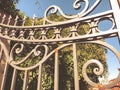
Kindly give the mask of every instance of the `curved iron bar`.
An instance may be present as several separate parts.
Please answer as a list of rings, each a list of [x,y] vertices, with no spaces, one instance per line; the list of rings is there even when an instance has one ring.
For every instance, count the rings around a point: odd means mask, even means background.
[[[0,42],[0,44],[2,48],[3,52],[2,51],[2,55],[4,51],[5,56],[5,60],[9,63],[10,58],[9,55],[9,51],[5,44],[6,43]]]
[[[89,9],[89,1],[87,0],[76,0],[73,5],[74,9],[79,9],[81,6],[80,2],[85,2],[85,6],[83,10],[79,13],[76,15],[70,15],[70,16],[63,13],[63,12],[58,6],[54,5],[51,6],[47,8],[44,14],[45,21],[49,22],[50,23],[55,23],[55,21],[52,21],[47,18],[48,13],[51,11],[51,13],[57,13],[59,11],[61,16],[63,16],[65,18],[69,19],[78,18],[76,19],[83,17],[84,17],[88,14],[94,10],[101,1],[102,0],[96,0],[96,2],[94,2],[94,3]]]
[[[87,73],[86,70],[88,65],[92,64],[93,63],[97,64],[99,66],[98,71],[99,73],[100,71],[99,75],[102,74],[103,70],[104,70],[100,62],[95,60],[90,60],[84,64],[82,69],[82,73],[84,78],[91,86],[95,87],[96,86],[97,88],[98,83],[96,83],[90,80],[86,73]],[[113,52],[115,54],[119,61],[120,63],[120,52],[118,52],[118,50],[109,44],[105,42],[101,41],[90,41],[86,42],[82,42],[85,43],[92,43],[101,45],[107,48]],[[120,81],[120,72],[119,74],[115,80],[115,81],[112,82],[106,85],[103,86],[108,89],[109,89],[116,85],[116,83],[119,83]],[[94,73],[97,75],[97,74],[95,71]]]
[[[31,70],[37,67],[43,63],[52,55],[56,52],[56,49],[58,50],[58,51],[67,46],[72,45],[72,43],[70,44],[65,44],[61,46],[60,46],[52,51],[50,53],[46,53],[45,55],[40,62],[39,61],[36,65],[28,67],[21,67],[16,65],[19,64],[23,62],[23,61],[18,62],[20,63],[15,63],[12,61],[11,60],[10,65],[19,70]],[[85,80],[92,86],[97,86],[98,84],[99,83],[95,83],[90,80],[86,73],[87,66],[91,64],[91,63],[95,63],[96,64],[100,67],[100,72],[99,69],[95,69],[93,70],[98,70],[93,72],[97,75],[98,75],[102,74],[103,70],[104,70],[102,66],[99,61],[94,60],[90,60],[84,64],[82,69],[82,73]],[[103,46],[111,50],[117,57],[120,62],[120,54],[114,47],[103,41],[87,41],[85,42],[77,42],[80,43],[89,43],[98,44]],[[120,80],[120,74],[119,74],[116,80],[111,83],[104,86],[106,88],[110,88],[117,84]],[[46,45],[45,47],[47,47]]]
[[[15,51],[16,54],[21,53],[22,53],[24,45],[23,44],[19,44],[22,46],[20,48],[16,48],[16,46],[18,43],[15,45],[14,46],[11,51],[10,54],[10,62],[13,64],[18,65],[24,62],[33,54],[36,56],[40,56],[41,52],[41,51],[37,49],[40,48],[42,46],[46,49],[44,50],[45,52],[42,58],[43,58],[47,55],[48,51],[48,49],[46,45],[36,45],[35,48],[30,51],[31,52],[26,55],[28,56],[26,56],[20,61],[14,61],[13,57],[14,51],[15,49],[16,53]]]
[[[10,65],[19,70],[31,70],[39,66],[40,65],[41,65],[47,60],[48,60],[49,57],[53,55],[56,51],[56,50],[60,50],[65,47],[70,45],[72,44],[65,44],[61,46],[60,46],[57,48],[53,50],[49,53],[46,52],[44,55],[44,57],[36,64],[32,66],[28,67],[21,67],[16,65],[19,64],[23,62],[24,61],[20,61],[19,63],[16,63],[12,61],[10,64]],[[46,49],[47,47],[47,45],[43,45],[45,46]]]
[[[102,64],[100,64],[102,63],[97,60],[91,59],[93,60],[89,60],[83,65],[82,69],[82,73],[85,80],[86,81],[90,84],[89,85],[93,86],[93,87],[97,86],[97,83],[95,83],[91,80],[90,79],[88,76],[86,70],[87,72],[87,67],[92,64],[96,64],[98,67],[93,69],[93,73],[96,75],[101,75],[103,73],[104,69]]]
[[[44,44],[42,43],[58,42],[67,42],[72,41],[78,38],[80,39],[81,38],[83,39],[88,38],[92,36],[96,36],[100,34],[102,34],[98,32],[98,33],[89,34],[89,35],[87,34],[83,36],[79,35],[75,37],[73,36],[71,37],[67,36],[69,37],[64,37],[64,38],[60,36],[61,32],[60,31],[62,30],[59,30],[59,33],[56,34],[57,30],[62,28],[63,29],[67,27],[65,26],[70,27],[72,23],[74,27],[75,26],[73,29],[77,29],[77,27],[76,27],[78,24],[81,25],[81,23],[87,23],[90,27],[90,28],[89,32],[93,31],[92,28],[98,29],[98,23],[102,20],[106,19],[112,21],[113,24],[110,30],[102,33],[104,35],[106,35],[103,33],[109,34],[114,32],[114,33],[116,32],[117,34],[118,30],[113,28],[115,27],[115,23],[113,19],[112,12],[113,11],[107,11],[109,12],[105,12],[97,15],[84,17],[79,19],[74,19],[63,22],[61,22],[54,24],[47,25],[35,26],[13,26],[1,24],[0,23],[1,29],[0,37],[3,38],[14,41],[20,42],[39,43],[40,45],[40,43]],[[47,31],[51,29],[55,29],[54,36],[59,35],[59,38],[47,38]],[[42,31],[42,32],[40,36],[44,38],[35,38],[35,32],[39,32],[37,31]],[[25,35],[25,33],[31,33],[31,29],[32,31],[32,36],[31,34]],[[74,31],[72,30],[69,32],[71,33]],[[5,31],[2,31],[2,29],[5,29]],[[32,37],[32,39],[30,38],[28,37]],[[112,29],[113,29],[115,30],[112,31]],[[103,15],[103,17],[100,16]],[[102,36],[101,36],[101,37],[105,38]],[[97,23],[92,23],[95,22]],[[108,31],[110,31],[111,29],[111,32]],[[26,37],[28,38],[25,38]]]
[[[27,73],[28,71],[36,68],[37,67],[41,67],[38,69],[41,69],[42,65],[51,55],[55,54],[55,52],[74,43],[93,43],[101,45],[111,50],[117,57],[120,62],[120,53],[113,47],[105,42],[101,41],[98,40],[103,39],[104,39],[117,36],[119,37],[119,32],[120,34],[119,28],[120,30],[118,23],[119,22],[116,18],[117,15],[118,17],[117,13],[114,12],[114,10],[110,10],[99,14],[88,16],[87,15],[94,10],[101,1],[102,0],[96,0],[93,5],[89,8],[89,1],[87,0],[76,0],[73,5],[74,9],[79,9],[81,6],[81,2],[85,2],[85,6],[83,10],[77,15],[70,16],[63,13],[63,11],[57,6],[53,5],[49,7],[48,8],[45,12],[44,15],[44,23],[43,25],[29,26],[24,26],[26,17],[24,17],[24,20],[21,27],[16,25],[17,23],[18,17],[16,17],[14,25],[9,25],[11,17],[9,17],[7,25],[4,24],[5,18],[6,16],[4,15],[2,20],[0,24],[0,38],[3,38],[7,40],[14,41],[17,43],[12,47],[9,54],[9,51],[6,46],[5,43],[1,42],[0,43],[1,47],[2,45],[2,49],[0,50],[4,51],[6,58],[6,62],[13,67],[18,70],[22,70],[26,71],[26,79],[24,80],[27,80]],[[43,56],[40,61],[36,64],[32,66],[28,67],[20,67],[19,64],[23,63],[33,54],[36,56],[40,56],[41,52],[39,49],[40,47],[44,47],[45,51]],[[24,46],[25,42],[27,44],[34,44],[35,46],[24,58],[19,61],[14,61],[13,56],[14,53],[18,54],[22,52],[25,47]],[[92,63],[98,64],[99,67],[100,65],[100,70],[101,70],[99,74],[102,74],[103,70],[103,68],[99,61],[94,60],[90,60],[84,65],[83,66],[83,77],[84,75],[86,81],[92,86],[96,86],[97,84],[91,81],[84,70],[85,69],[87,69],[87,66]],[[58,22],[52,21],[47,18],[47,15],[51,12],[49,11],[53,11],[50,13],[56,13],[59,11],[60,13],[63,17],[68,19],[69,20]],[[103,20],[110,20],[112,23],[112,25],[110,29],[106,31],[102,31],[98,28],[98,24]],[[78,32],[78,27],[84,23],[87,23],[89,26],[90,27],[88,33],[84,35],[79,35]],[[60,46],[48,53],[48,45],[51,44],[59,44],[57,43],[61,43],[64,44]],[[111,83],[107,85],[103,85],[106,87],[104,88],[110,88],[120,81],[120,74],[119,74],[116,80]],[[62,37],[60,32],[66,28],[70,28],[70,32],[68,36],[66,37]],[[48,39],[47,34],[49,30],[54,30],[54,34],[52,38],[49,38]],[[37,35],[34,33],[41,31],[41,34],[36,39],[35,35]],[[98,70],[99,72],[99,68],[94,70]],[[51,24],[46,24],[46,22],[49,23]],[[94,73],[98,75],[96,72]]]

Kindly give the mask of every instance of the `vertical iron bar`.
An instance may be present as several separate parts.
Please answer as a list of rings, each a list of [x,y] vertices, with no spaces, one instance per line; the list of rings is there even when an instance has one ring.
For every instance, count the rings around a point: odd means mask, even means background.
[[[113,13],[116,25],[117,29],[120,30],[120,15],[119,17],[120,13],[120,9],[119,5],[120,1],[116,0],[110,0],[111,6],[114,13]],[[119,30],[118,34],[119,44],[120,42],[120,32]]]
[[[11,88],[10,90],[15,90],[15,87],[17,75],[17,69],[14,69],[13,75],[12,79]]]
[[[2,80],[1,89],[1,90],[5,90],[5,86],[7,74],[9,65],[6,61],[4,72]]]
[[[14,26],[16,26],[19,18],[17,15],[14,22]]]
[[[118,0],[110,0],[111,6],[114,13],[113,13],[116,24],[118,29],[120,29],[120,9],[118,4]]]
[[[1,24],[2,23],[3,24],[5,20],[6,16],[5,13],[2,18]]]
[[[59,83],[59,67],[58,54],[58,50],[56,48],[55,53],[55,64],[54,77],[54,90],[59,90],[59,85],[58,87]]]
[[[39,67],[38,79],[37,90],[42,90],[42,64],[40,64]]]
[[[24,16],[22,24],[23,27],[25,25],[26,19],[28,17]]]
[[[11,17],[12,19],[11,14],[8,19],[7,25],[9,25],[11,21]]]
[[[77,58],[77,54],[76,43],[73,43],[73,56],[74,68],[74,78],[75,90],[80,90],[79,87],[79,82],[78,75],[78,71]]]
[[[23,90],[27,90],[28,77],[28,71],[26,69],[24,77]]]

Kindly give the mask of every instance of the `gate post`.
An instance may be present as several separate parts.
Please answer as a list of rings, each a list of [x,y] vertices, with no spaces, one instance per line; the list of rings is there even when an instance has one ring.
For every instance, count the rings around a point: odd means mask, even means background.
[[[119,4],[120,0],[119,1],[118,3],[118,0],[110,0],[111,7],[114,13],[113,13],[116,24],[118,29],[120,29],[120,18],[119,20],[120,16],[120,11]]]

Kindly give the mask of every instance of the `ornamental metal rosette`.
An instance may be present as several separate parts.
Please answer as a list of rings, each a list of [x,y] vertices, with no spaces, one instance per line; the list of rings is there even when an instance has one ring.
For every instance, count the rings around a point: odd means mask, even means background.
[[[11,16],[1,15],[0,32],[0,37],[1,41],[0,43],[1,47],[0,54],[0,60],[4,53],[6,63],[3,80],[2,81],[1,90],[5,90],[6,76],[9,66],[9,65],[13,67],[14,68],[13,73],[13,77],[11,83],[11,90],[15,90],[15,81],[18,70],[21,71],[25,71],[24,75],[23,86],[23,90],[26,90],[27,86],[27,82],[29,75],[28,76],[29,71],[35,69],[35,68],[39,68],[38,73],[39,71],[38,79],[37,90],[41,90],[42,85],[41,87],[42,80],[41,82],[42,68],[43,64],[53,55],[55,55],[54,80],[54,90],[58,90],[59,86],[58,87],[59,79],[59,71],[58,56],[58,52],[62,49],[68,46],[73,46],[73,50],[74,72],[74,76],[75,90],[79,90],[78,72],[77,65],[76,44],[87,43],[100,45],[110,50],[115,54],[119,61],[120,61],[120,55],[119,51],[115,49],[112,45],[109,44],[104,41],[101,41],[101,39],[105,39],[113,37],[119,37],[120,21],[119,17],[120,13],[119,6],[117,0],[110,0],[110,3],[111,9],[97,14],[91,15],[91,11],[92,13],[102,1],[103,0],[94,0],[94,1],[91,6],[90,0],[76,0],[73,4],[73,8],[77,10],[81,9],[80,12],[75,15],[68,15],[63,12],[59,7],[55,5],[49,6],[46,10],[44,14],[44,18],[43,25],[35,25],[35,17],[34,17],[32,22],[33,22],[31,26],[25,26],[26,17],[25,16],[20,27],[18,24],[20,22],[18,16],[14,19],[13,20]],[[102,64],[97,60],[92,59],[87,62],[83,65],[82,72],[84,78],[91,86],[96,87],[97,87],[98,83],[93,82],[87,75],[87,71],[86,73],[87,68],[90,64],[94,64],[98,65],[98,68],[95,68],[93,72],[94,73],[99,76],[103,74],[104,69]],[[105,31],[100,30],[99,25],[100,22],[105,20],[109,20],[112,24],[110,29]],[[79,34],[78,29],[82,24],[86,24],[90,27],[86,34],[83,35]],[[50,20],[49,17],[50,14],[57,14],[65,18],[65,20],[64,21],[60,21]],[[116,80],[104,86],[107,89],[111,88],[117,84],[120,80],[120,74],[119,74]],[[22,64],[30,60],[31,57],[36,59],[36,56],[39,61],[35,61],[33,62],[35,63],[24,66]],[[49,35],[48,35],[49,31],[53,31],[51,38]],[[64,31],[68,32],[66,36],[62,35],[63,31]],[[29,48],[29,46],[32,46],[29,51],[26,51],[26,48]],[[9,50],[8,46],[10,46],[10,42],[12,42],[12,45]],[[15,56],[19,56],[20,57],[17,61]],[[51,45],[55,46],[51,51]],[[22,55],[23,51],[24,53],[25,51],[27,55]],[[58,45],[56,48],[56,44],[60,44],[60,46]]]

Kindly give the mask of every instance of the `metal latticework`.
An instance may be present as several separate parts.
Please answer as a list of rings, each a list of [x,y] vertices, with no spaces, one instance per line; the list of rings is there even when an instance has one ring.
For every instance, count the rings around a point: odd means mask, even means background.
[[[111,10],[110,10],[100,13],[92,15],[90,13],[103,1],[101,0],[94,0],[94,1],[91,6],[90,4],[90,0],[75,0],[74,4],[73,5],[74,9],[78,9],[81,7],[80,3],[84,3],[85,7],[76,15],[66,15],[58,6],[54,5],[48,7],[44,14],[44,18],[43,25],[35,25],[35,19],[33,19],[32,24],[31,26],[25,26],[26,16],[23,20],[21,26],[18,25],[19,19],[17,16],[14,20],[11,16],[7,17],[5,15],[1,15],[0,30],[0,41],[1,39],[0,46],[0,59],[4,58],[5,62],[5,67],[3,77],[2,79],[1,90],[5,90],[6,86],[9,69],[12,67],[12,72],[10,85],[9,90],[14,90],[16,89],[16,85],[19,72],[22,72],[21,76],[23,76],[22,85],[22,90],[27,90],[28,82],[30,78],[29,72],[33,70],[37,70],[38,71],[36,87],[37,90],[42,90],[42,76],[44,64],[47,60],[48,61],[51,56],[54,56],[54,90],[59,90],[59,55],[61,50],[66,47],[71,46],[72,46],[73,54],[74,79],[74,90],[80,90],[79,88],[80,86],[78,78],[78,68],[77,51],[76,44],[81,44],[85,43],[90,44],[96,44],[105,47],[110,50],[115,54],[119,61],[120,61],[120,55],[119,51],[109,44],[102,40],[104,39],[114,37],[120,37],[120,21],[119,17],[120,13],[119,5],[117,0],[110,0],[110,2]],[[94,73],[97,75],[101,75],[103,73],[104,69],[102,63],[101,63],[97,60],[91,59],[93,60],[89,60],[83,65],[82,72],[83,76],[86,82],[93,87],[97,87],[98,85],[99,84],[94,82],[88,77],[87,72],[87,67],[91,64],[95,64],[99,67],[94,69]],[[98,28],[98,24],[102,21],[105,21],[103,20],[108,20],[112,22],[112,26],[109,30],[103,31]],[[65,21],[61,21],[59,22],[50,20],[48,17],[52,12],[54,14],[59,13],[63,17],[67,19]],[[90,27],[88,32],[86,34],[82,35],[81,36],[78,32],[78,27],[84,23],[86,24]],[[120,80],[120,73],[117,78],[112,82],[103,86],[106,90],[111,88],[117,84]],[[23,64],[31,59],[32,56],[40,60],[38,61],[33,60],[32,64],[23,66]],[[69,29],[67,36],[62,37],[62,32]],[[51,37],[48,36],[48,34],[51,29],[53,32]],[[32,46],[32,47],[27,53],[25,50],[30,47],[28,46]],[[51,50],[50,46],[54,46],[55,47]],[[26,52],[26,55],[22,55],[23,52]],[[60,44],[57,47],[56,44]]]

